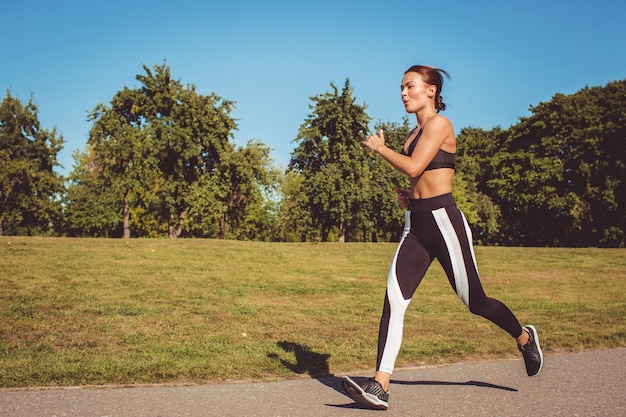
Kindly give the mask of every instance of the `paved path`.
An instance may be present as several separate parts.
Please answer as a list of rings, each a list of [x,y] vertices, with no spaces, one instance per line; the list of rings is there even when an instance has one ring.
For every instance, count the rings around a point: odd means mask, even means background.
[[[5,417],[110,417],[246,416],[295,417],[315,416],[342,417],[379,415],[392,416],[601,416],[626,417],[626,347],[582,353],[547,355],[543,370],[537,378],[528,378],[524,373],[522,359],[490,362],[471,363],[437,367],[422,367],[397,371],[394,375],[390,391],[390,408],[386,412],[363,409],[342,393],[339,377],[258,383],[233,383],[220,385],[139,387],[125,388],[77,388],[22,390],[0,390],[0,416]]]

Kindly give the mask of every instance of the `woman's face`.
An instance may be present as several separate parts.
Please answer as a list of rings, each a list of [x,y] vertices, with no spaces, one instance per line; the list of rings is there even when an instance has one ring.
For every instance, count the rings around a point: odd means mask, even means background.
[[[404,104],[407,113],[416,113],[427,106],[431,102],[435,92],[435,86],[424,83],[420,75],[415,72],[408,72],[403,77],[401,85],[401,98]]]

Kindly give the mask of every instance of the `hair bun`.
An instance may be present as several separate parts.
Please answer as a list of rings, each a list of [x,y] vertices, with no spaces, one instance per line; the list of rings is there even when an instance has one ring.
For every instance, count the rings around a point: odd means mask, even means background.
[[[443,98],[440,94],[437,98],[436,106],[436,110],[439,111],[444,111],[446,108],[446,106],[444,102],[443,103]]]

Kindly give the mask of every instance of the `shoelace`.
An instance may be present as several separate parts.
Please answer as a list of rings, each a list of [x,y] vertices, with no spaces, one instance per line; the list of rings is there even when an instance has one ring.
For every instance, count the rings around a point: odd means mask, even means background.
[[[386,400],[388,396],[388,392],[385,392],[382,387],[378,382],[374,380],[370,380],[361,387],[364,391],[374,395],[378,397],[379,398]]]
[[[533,358],[538,358],[539,356],[537,351],[536,350],[534,341],[530,340],[529,341],[525,346],[521,347],[522,351],[524,354]]]

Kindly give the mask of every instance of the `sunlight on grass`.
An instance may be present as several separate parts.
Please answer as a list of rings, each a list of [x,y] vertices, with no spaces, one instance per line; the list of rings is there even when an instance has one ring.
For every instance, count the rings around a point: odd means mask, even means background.
[[[134,240],[27,238],[4,237],[0,239],[0,387],[102,384],[216,382],[237,379],[263,380],[374,368],[377,332],[388,266],[396,244],[268,243],[207,240]],[[573,351],[626,346],[626,249],[563,249],[480,247],[475,249],[486,293],[508,304],[523,323],[532,322],[540,330],[545,352]],[[405,338],[397,366],[444,363],[465,360],[518,357],[515,345],[506,334],[482,318],[470,314],[457,299],[440,267],[435,264],[418,290],[406,316]]]

